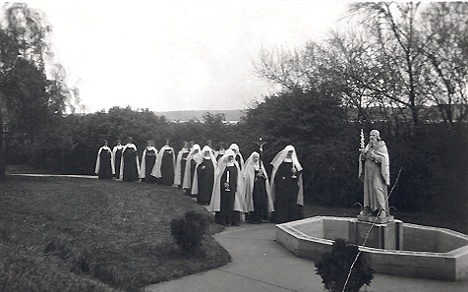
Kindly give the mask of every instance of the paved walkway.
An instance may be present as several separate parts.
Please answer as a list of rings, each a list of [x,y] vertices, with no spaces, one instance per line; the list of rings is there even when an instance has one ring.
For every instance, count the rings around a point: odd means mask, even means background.
[[[68,177],[83,178],[98,179],[98,176],[86,175],[71,175],[47,174],[23,173],[7,173],[7,175],[18,176],[22,176],[41,177]]]
[[[215,239],[231,254],[232,263],[214,270],[184,277],[180,279],[148,286],[144,292],[200,292],[217,291],[230,292],[249,291],[282,292],[286,291],[311,292],[325,292],[320,276],[315,274],[315,267],[313,261],[297,258],[277,244],[274,240],[275,234],[275,224],[244,224],[238,227],[229,227],[223,232],[215,235]],[[430,291],[435,292],[468,292],[468,281],[456,282],[456,283],[423,279],[410,278],[379,274],[374,274],[374,279],[369,287],[364,286],[360,291],[383,292],[389,291],[396,292]]]

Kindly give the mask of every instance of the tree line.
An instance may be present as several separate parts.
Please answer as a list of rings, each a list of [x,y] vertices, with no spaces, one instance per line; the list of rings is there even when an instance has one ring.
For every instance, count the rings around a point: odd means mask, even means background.
[[[380,130],[389,147],[393,181],[398,170],[402,168],[402,176],[389,202],[398,209],[437,211],[444,214],[451,214],[458,220],[467,221],[468,159],[467,126],[468,104],[467,90],[468,62],[468,3],[464,2],[360,2],[350,4],[347,15],[343,19],[348,29],[333,31],[325,42],[309,42],[304,47],[291,50],[277,49],[263,50],[254,65],[258,76],[282,87],[282,94],[308,93],[312,92],[338,100],[341,108],[346,108],[348,127],[350,135],[336,144],[324,143],[323,152],[315,162],[323,165],[317,175],[328,173],[321,179],[317,178],[310,184],[311,196],[320,201],[343,202],[358,186],[352,186],[355,157],[349,150],[355,145],[354,138],[358,136],[356,128],[370,129],[375,128]],[[339,172],[339,182],[326,180]],[[311,191],[325,182],[322,190]],[[330,196],[320,196],[331,190]],[[331,163],[325,160],[332,156]],[[335,191],[332,186],[339,184]]]
[[[258,76],[281,86],[281,90],[250,106],[237,125],[224,124],[224,115],[206,112],[202,120],[193,120],[183,123],[170,121],[147,110],[117,107],[90,114],[64,114],[79,96],[78,90],[64,86],[65,73],[60,65],[52,66],[54,74],[45,74],[49,27],[42,22],[41,14],[33,11],[23,4],[8,4],[4,5],[5,20],[0,31],[1,50],[0,87],[2,125],[7,121],[10,131],[4,135],[5,151],[0,158],[10,163],[28,163],[62,173],[92,174],[97,152],[104,139],[111,143],[131,136],[142,153],[147,140],[155,140],[159,149],[167,137],[177,152],[185,140],[203,144],[210,139],[215,147],[219,142],[238,144],[244,157],[257,149],[256,141],[261,137],[266,143],[263,158],[266,165],[286,144],[293,144],[304,167],[304,186],[306,202],[332,206],[351,206],[362,200],[362,184],[357,178],[358,152],[361,128],[366,133],[375,128],[379,130],[389,149],[392,185],[401,168],[401,176],[390,198],[390,205],[399,210],[436,212],[459,218],[468,214],[468,145],[466,81],[468,69],[468,32],[466,19],[468,4],[459,2],[415,3],[368,2],[351,4],[347,21],[355,26],[332,34],[324,43],[310,42],[303,47],[290,51],[273,49],[262,51],[254,65]]]

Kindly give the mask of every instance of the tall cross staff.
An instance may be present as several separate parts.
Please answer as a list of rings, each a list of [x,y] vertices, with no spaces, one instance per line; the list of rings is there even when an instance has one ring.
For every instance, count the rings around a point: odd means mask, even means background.
[[[360,134],[360,147],[359,152],[360,150],[359,161],[359,172],[358,176],[360,177],[362,172],[362,163],[361,156],[365,148],[365,139],[363,129],[361,129]]]
[[[263,141],[264,140],[260,137],[258,141],[255,141],[253,142],[259,146],[259,153],[260,167],[261,167],[263,163],[262,158],[263,149],[263,145],[267,144],[267,142]]]
[[[360,151],[363,151],[365,148],[365,141],[363,129],[361,129],[360,136]]]

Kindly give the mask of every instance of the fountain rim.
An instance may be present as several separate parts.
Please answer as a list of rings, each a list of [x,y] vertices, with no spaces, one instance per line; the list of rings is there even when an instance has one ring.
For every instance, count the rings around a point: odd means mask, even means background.
[[[412,223],[405,223],[400,220],[396,219],[394,220],[403,223],[403,226],[422,227],[425,229],[447,233],[447,234],[466,240],[466,245],[456,249],[444,253],[411,251],[395,250],[387,250],[359,245],[357,246],[361,251],[376,254],[389,254],[408,255],[425,257],[444,258],[451,258],[455,259],[462,255],[468,254],[468,235],[445,228],[421,225]],[[353,217],[322,216],[321,216],[316,216],[279,224],[275,226],[302,240],[310,240],[314,242],[325,244],[331,246],[333,245],[334,240],[327,239],[310,236],[295,228],[292,226],[312,221],[319,221],[325,219],[332,219],[345,221],[358,220]],[[287,231],[292,231],[292,233]]]

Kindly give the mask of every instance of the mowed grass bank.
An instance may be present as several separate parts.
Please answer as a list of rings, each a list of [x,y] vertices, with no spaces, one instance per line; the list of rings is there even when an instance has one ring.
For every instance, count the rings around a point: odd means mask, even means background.
[[[230,261],[230,255],[210,235],[204,238],[201,252],[191,255],[181,253],[170,232],[169,222],[191,210],[209,216],[205,209],[183,195],[181,190],[165,186],[81,178],[8,176],[5,181],[0,181],[0,291],[136,291],[147,285],[177,278],[224,265]],[[210,219],[209,235],[219,232],[223,229]]]

